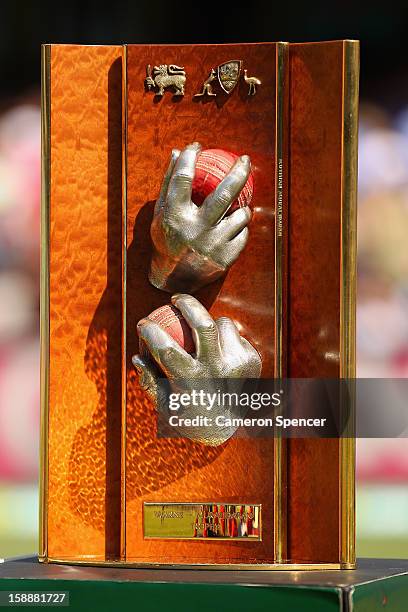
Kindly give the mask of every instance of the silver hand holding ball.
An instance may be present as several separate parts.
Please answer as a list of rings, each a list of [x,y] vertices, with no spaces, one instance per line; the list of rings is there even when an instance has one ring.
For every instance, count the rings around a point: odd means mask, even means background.
[[[132,361],[139,375],[140,384],[155,404],[160,414],[169,415],[168,394],[165,390],[163,376],[167,377],[171,392],[179,393],[190,392],[194,387],[194,379],[208,379],[205,383],[206,392],[228,392],[228,379],[242,379],[242,386],[247,378],[259,378],[262,366],[260,356],[256,350],[245,338],[241,337],[237,328],[231,319],[224,317],[214,320],[201,303],[191,295],[180,294],[172,296],[172,302],[181,312],[191,329],[196,351],[195,354],[189,354],[164,330],[157,323],[143,318],[138,324],[138,331],[140,342],[140,354],[133,357]],[[213,425],[209,427],[185,428],[177,427],[181,435],[207,445],[216,446],[222,444],[232,436],[237,428],[232,426],[219,426]],[[213,416],[209,413],[207,404],[203,402],[198,406],[185,406],[182,411],[182,417],[191,418],[198,415]],[[229,407],[219,406],[225,415],[237,416],[236,409],[229,412]],[[241,383],[237,380],[233,390],[237,392]],[[220,379],[225,379],[224,386]]]
[[[246,244],[248,237],[247,225],[251,218],[251,211],[249,207],[240,208],[224,219],[226,213],[245,185],[250,173],[250,161],[248,156],[241,156],[215,190],[209,194],[200,207],[191,200],[196,161],[201,148],[197,142],[189,145],[182,151],[173,150],[169,166],[164,179],[159,197],[156,203],[151,229],[153,253],[149,276],[150,282],[157,288],[170,292],[181,291],[191,293],[221,277],[236,260]]]

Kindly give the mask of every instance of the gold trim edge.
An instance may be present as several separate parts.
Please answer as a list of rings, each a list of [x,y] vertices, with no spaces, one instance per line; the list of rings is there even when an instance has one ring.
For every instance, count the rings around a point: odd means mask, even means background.
[[[354,379],[356,375],[356,356],[355,352],[356,336],[356,258],[357,224],[358,119],[359,75],[359,41],[344,40],[343,45],[343,119],[342,152],[341,253],[340,338],[340,378]],[[355,441],[352,430],[349,435],[340,439],[340,562],[355,567]],[[351,388],[351,408],[354,409],[354,389]]]
[[[40,344],[41,350],[40,373],[40,420],[40,458],[39,481],[39,555],[41,559],[47,555],[48,545],[47,512],[48,480],[48,423],[49,413],[48,409],[49,401],[49,262],[49,225],[50,203],[50,168],[51,158],[50,107],[51,103],[50,80],[51,45],[42,45],[41,50],[41,239],[41,260],[40,319]]]
[[[40,558],[41,563],[52,563],[64,565],[103,567],[116,567],[148,569],[206,570],[216,571],[229,570],[233,569],[240,571],[309,571],[344,570],[355,569],[356,564],[346,563],[318,563],[314,564],[300,563],[284,563],[280,564],[276,563],[272,564],[265,563],[253,564],[232,563],[218,564],[199,564],[201,563],[177,564],[166,563],[111,561],[75,560],[64,560],[48,557]]]
[[[122,287],[122,385],[121,448],[121,558],[126,559],[126,457],[127,409],[126,411],[127,400],[127,371],[126,367],[127,359],[127,323],[126,319],[127,315],[127,140],[128,106],[127,101],[128,97],[127,86],[127,45],[122,45],[122,52],[122,162],[122,226],[123,238]]]
[[[286,373],[284,363],[286,352],[283,342],[283,319],[285,315],[285,295],[283,287],[284,257],[285,228],[284,223],[288,220],[284,218],[285,204],[284,200],[285,196],[284,191],[285,180],[284,173],[288,170],[284,163],[287,161],[284,141],[285,135],[285,115],[286,111],[285,102],[288,72],[289,42],[277,42],[276,47],[276,122],[275,131],[276,135],[275,152],[275,378],[282,378]],[[286,476],[287,468],[286,445],[280,436],[274,436],[274,558],[276,563],[284,563],[287,555],[286,499],[284,493],[286,486]]]

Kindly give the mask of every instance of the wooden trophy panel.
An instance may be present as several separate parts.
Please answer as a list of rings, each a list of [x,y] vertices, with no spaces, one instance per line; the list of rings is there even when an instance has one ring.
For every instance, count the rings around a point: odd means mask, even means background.
[[[49,232],[49,318],[48,419],[48,447],[44,466],[45,476],[43,531],[44,556],[61,560],[105,559],[119,554],[120,528],[120,470],[122,260],[122,188],[121,181],[122,131],[121,120],[122,46],[47,45],[44,49],[45,79],[43,86],[47,101],[46,116],[48,141],[44,143],[45,184],[49,191],[48,209],[49,226],[43,228],[44,236]]]
[[[344,48],[345,40],[325,43],[290,44],[290,179],[289,236],[288,376],[294,378],[339,378],[341,354],[341,292],[342,274],[341,269],[342,245],[343,167]],[[288,476],[287,559],[299,563],[322,562],[340,562],[340,453],[341,439],[293,439],[288,441],[287,456]]]
[[[274,559],[273,506],[274,469],[273,440],[233,439],[218,447],[205,446],[187,439],[157,438],[155,410],[140,387],[130,358],[138,351],[136,323],[156,308],[170,302],[170,294],[155,289],[148,281],[151,246],[149,232],[153,208],[173,148],[182,148],[196,140],[205,148],[219,148],[250,156],[254,175],[254,216],[250,224],[249,244],[223,280],[208,286],[195,295],[215,317],[228,316],[236,322],[241,332],[261,353],[263,362],[262,377],[274,377],[274,261],[276,44],[271,44],[237,45],[127,46],[127,280],[126,295],[127,320],[126,516],[126,560],[130,562],[181,563],[272,563]],[[154,540],[144,538],[143,502],[193,502],[251,504],[262,504],[262,541],[238,540]],[[233,59],[242,60],[244,68],[263,81],[255,96],[248,96],[248,86],[242,77],[230,96],[213,87],[218,97],[192,97],[200,91],[212,68]],[[184,67],[187,77],[184,97],[174,97],[168,90],[161,98],[145,88],[146,66],[173,64]]]

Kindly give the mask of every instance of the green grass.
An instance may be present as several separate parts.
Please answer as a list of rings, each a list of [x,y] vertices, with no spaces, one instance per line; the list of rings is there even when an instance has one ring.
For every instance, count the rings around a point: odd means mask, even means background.
[[[2,534],[0,541],[0,557],[5,558],[19,555],[23,555],[36,554],[38,547],[38,541],[36,537],[28,538],[17,538],[13,535],[12,537]]]
[[[404,559],[408,558],[408,537],[404,538],[388,537],[390,538],[383,537],[381,538],[367,538],[357,539],[356,548],[358,557],[394,558]]]

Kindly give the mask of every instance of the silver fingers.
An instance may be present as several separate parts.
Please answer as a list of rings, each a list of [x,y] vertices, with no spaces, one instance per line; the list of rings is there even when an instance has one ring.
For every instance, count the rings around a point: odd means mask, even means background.
[[[169,183],[174,171],[175,165],[177,161],[180,154],[180,151],[176,149],[173,149],[171,155],[170,162],[164,177],[161,188],[160,192],[159,197],[156,202],[155,210],[155,214],[158,214],[164,206],[166,202]]]
[[[229,268],[239,255],[245,247],[247,243],[249,236],[249,231],[246,226],[238,235],[227,243],[224,248],[220,258],[225,268]]]
[[[215,232],[221,235],[225,241],[230,241],[242,231],[248,224],[252,216],[252,210],[248,207],[244,207],[236,210],[229,216],[221,220],[215,228]]]
[[[172,304],[179,309],[189,325],[191,329],[196,348],[196,358],[205,362],[214,359],[221,359],[222,357],[217,325],[211,316],[201,303],[195,297],[185,294],[177,294],[172,297]]]
[[[132,356],[132,362],[139,376],[139,383],[141,387],[148,395],[153,402],[153,403],[157,403],[158,387],[158,381],[159,373],[155,364],[148,359],[138,355]]]
[[[175,165],[174,170],[169,182],[167,195],[169,207],[176,209],[191,204],[192,183],[195,175],[195,166],[198,154],[201,150],[200,143],[192,143],[186,147],[180,154]]]
[[[243,155],[237,159],[230,171],[221,181],[214,191],[206,198],[201,207],[201,215],[206,219],[209,224],[214,224],[218,223],[220,219],[224,217],[226,213],[245,185],[248,179],[251,167],[249,156]]]
[[[137,328],[139,336],[140,342],[144,344],[165,375],[182,377],[193,374],[194,362],[191,356],[163,329],[156,323],[145,318],[138,322]]]
[[[224,381],[227,390],[231,378],[237,379],[238,388],[247,378],[258,378],[261,373],[262,364],[260,355],[247,339],[243,338],[232,320],[225,317],[214,320],[202,304],[192,296],[187,294],[173,295],[172,302],[182,313],[190,327],[195,341],[196,351],[194,355],[187,354],[167,332],[147,318],[140,321],[138,327],[141,348],[147,348],[156,365],[167,377],[171,390],[175,390],[179,393],[191,390],[194,379],[206,379],[206,388],[220,390]],[[163,415],[169,414],[166,400],[166,394],[160,390],[164,380],[151,365],[149,359],[139,355],[133,358],[133,362],[138,371],[143,388],[147,389],[151,397],[155,394],[157,410]],[[187,428],[180,431],[184,436],[209,445],[221,444],[234,434],[235,428],[214,427],[209,430]],[[199,406],[184,406],[184,416],[208,415],[208,407],[204,403]]]
[[[247,241],[247,226],[251,218],[251,213],[248,207],[236,211],[227,218],[222,219],[246,183],[250,170],[250,161],[248,156],[241,156],[217,187],[206,199],[200,208],[191,199],[196,160],[201,149],[199,143],[192,143],[180,152],[175,150],[166,173],[156,206],[151,228],[153,251],[149,275],[150,282],[158,288],[170,292],[185,292],[190,293],[220,278],[239,256]]]

